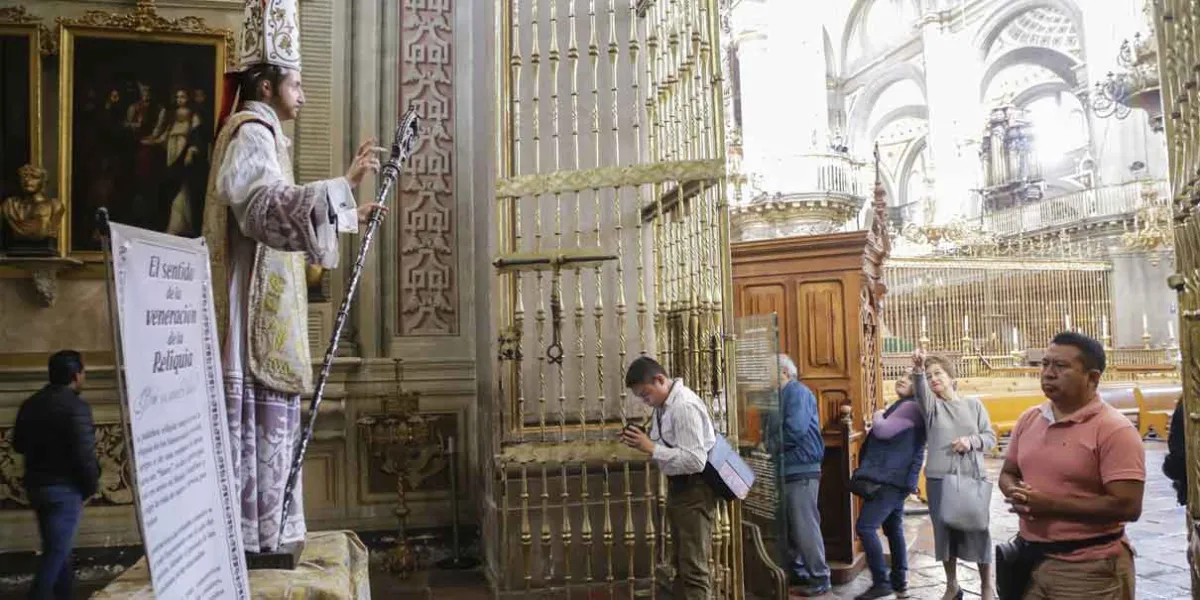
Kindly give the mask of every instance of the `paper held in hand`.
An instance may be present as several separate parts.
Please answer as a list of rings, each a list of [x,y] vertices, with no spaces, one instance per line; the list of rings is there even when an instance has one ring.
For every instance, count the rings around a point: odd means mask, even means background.
[[[159,598],[250,598],[226,419],[220,359],[220,336],[216,328],[208,250],[202,239],[188,239],[112,223],[111,239],[118,367],[123,367],[122,395],[132,448],[138,513],[155,595]]]

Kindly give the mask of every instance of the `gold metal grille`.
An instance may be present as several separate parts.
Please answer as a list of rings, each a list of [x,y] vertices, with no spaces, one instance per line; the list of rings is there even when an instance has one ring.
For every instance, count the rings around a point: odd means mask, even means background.
[[[884,268],[889,286],[884,312],[885,353],[908,352],[920,341],[928,351],[961,353],[967,355],[1001,356],[1043,346],[1058,332],[1071,328],[1103,340],[1108,345],[1112,324],[1111,265],[1100,262],[1073,262],[993,260],[957,258],[894,259]]]
[[[1183,400],[1187,416],[1185,428],[1187,440],[1189,494],[1188,501],[1190,546],[1194,557],[1200,554],[1200,536],[1195,525],[1200,517],[1200,461],[1194,457],[1200,456],[1200,362],[1200,221],[1197,214],[1200,177],[1200,97],[1197,84],[1200,71],[1200,4],[1183,0],[1154,0],[1152,4],[1158,51],[1160,81],[1167,139],[1170,182],[1174,203],[1176,272],[1168,281],[1179,297],[1183,382]],[[1200,563],[1191,561],[1192,590],[1200,590]]]
[[[498,0],[499,173],[496,188],[497,301],[492,313],[498,330],[497,412],[489,418],[492,449],[484,524],[490,580],[499,595],[523,595],[536,590],[562,597],[606,593],[610,597],[655,596],[667,576],[671,541],[665,521],[663,479],[645,457],[616,442],[621,426],[644,422],[649,412],[624,388],[624,370],[633,356],[650,353],[708,402],[717,428],[736,441],[736,418],[725,399],[732,368],[725,333],[729,315],[728,235],[715,0]],[[711,570],[716,598],[741,598],[740,507],[721,504],[716,522]]]

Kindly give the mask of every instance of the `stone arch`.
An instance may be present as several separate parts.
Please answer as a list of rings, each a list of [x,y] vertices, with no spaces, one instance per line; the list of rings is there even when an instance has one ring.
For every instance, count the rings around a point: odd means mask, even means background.
[[[855,0],[847,16],[839,44],[840,50],[838,57],[841,73],[846,73],[850,66],[846,63],[850,41],[854,34],[856,27],[860,25],[866,12],[876,2],[882,0]],[[910,0],[919,15],[919,0]]]
[[[827,76],[832,77],[839,77],[841,72],[839,68],[840,63],[839,58],[835,53],[829,32],[827,27],[822,26],[822,33],[824,49],[826,72]]]
[[[1074,88],[1070,87],[1067,83],[1063,82],[1050,81],[1033,85],[1023,90],[1013,98],[1013,104],[1018,107],[1022,107],[1034,100],[1047,95],[1056,94],[1062,92],[1072,92]]]
[[[848,126],[848,138],[852,146],[857,144],[865,148],[872,140],[867,137],[870,117],[876,103],[884,91],[893,84],[906,79],[910,79],[916,83],[922,94],[923,98],[927,100],[927,94],[924,73],[917,65],[906,62],[890,67],[866,85],[851,109],[847,120]]]
[[[1030,64],[1040,66],[1049,70],[1062,80],[1071,89],[1075,89],[1079,83],[1075,70],[1080,64],[1076,59],[1064,53],[1054,49],[1036,46],[1026,46],[1013,49],[1004,53],[997,57],[986,66],[979,83],[979,97],[981,101],[986,101],[986,95],[988,88],[996,75],[1008,67],[1020,64]]]
[[[918,118],[928,121],[928,107],[924,105],[905,105],[892,110],[885,114],[870,130],[866,138],[867,143],[872,143],[878,138],[879,134],[886,126],[899,119],[906,118]]]
[[[906,151],[905,155],[901,159],[898,173],[898,187],[903,197],[898,197],[897,200],[904,200],[903,204],[911,203],[911,199],[907,198],[911,173],[913,167],[923,151],[927,148],[929,136],[925,135],[912,143]],[[902,203],[898,202],[894,205],[899,205]]]
[[[1038,8],[1052,8],[1068,16],[1074,24],[1083,54],[1086,60],[1086,47],[1083,13],[1079,6],[1072,0],[1009,0],[1002,3],[980,23],[975,35],[973,44],[980,60],[984,60],[990,47],[1008,24],[1025,12]]]

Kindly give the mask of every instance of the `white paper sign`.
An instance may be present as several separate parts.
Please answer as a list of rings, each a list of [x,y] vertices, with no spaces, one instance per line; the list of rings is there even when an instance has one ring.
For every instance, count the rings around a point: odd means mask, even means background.
[[[127,413],[130,420],[140,517],[155,596],[164,599],[246,599],[250,597],[232,468],[220,362],[219,334],[216,328],[208,250],[202,239],[188,239],[113,223],[111,240]]]

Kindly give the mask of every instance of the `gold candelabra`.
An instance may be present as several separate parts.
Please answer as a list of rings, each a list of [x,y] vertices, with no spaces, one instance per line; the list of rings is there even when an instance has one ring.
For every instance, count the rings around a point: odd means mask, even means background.
[[[397,504],[394,510],[398,523],[396,547],[389,551],[384,561],[384,569],[402,579],[406,579],[415,571],[418,565],[407,535],[407,519],[410,512],[406,500],[407,491],[411,488],[410,481],[413,458],[420,455],[420,451],[435,447],[440,450],[442,446],[431,432],[431,421],[418,413],[419,394],[401,392],[395,398],[383,398],[380,413],[360,417],[357,422],[360,437],[372,457],[381,461],[384,472],[395,477]]]

